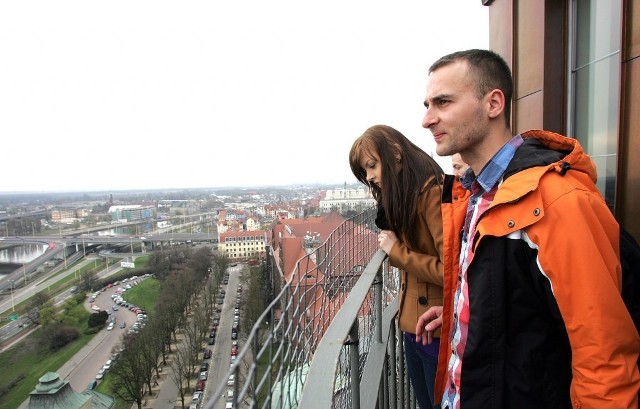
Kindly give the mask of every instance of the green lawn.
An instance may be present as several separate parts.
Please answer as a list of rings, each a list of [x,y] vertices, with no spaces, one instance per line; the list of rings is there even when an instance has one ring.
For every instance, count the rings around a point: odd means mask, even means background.
[[[0,402],[0,408],[16,408],[28,398],[29,394],[36,386],[40,377],[50,371],[56,371],[76,353],[91,340],[94,335],[87,335],[81,334],[80,338],[55,353],[43,349],[38,344],[38,338],[41,330],[37,330],[28,337],[10,349],[0,353]],[[84,317],[80,329],[82,333],[86,328],[87,318],[89,314],[84,308],[82,304],[75,307]]]
[[[136,286],[134,286],[123,294],[123,297],[126,301],[142,308],[148,313],[153,310],[158,298],[160,290],[160,281],[150,277],[143,280]]]

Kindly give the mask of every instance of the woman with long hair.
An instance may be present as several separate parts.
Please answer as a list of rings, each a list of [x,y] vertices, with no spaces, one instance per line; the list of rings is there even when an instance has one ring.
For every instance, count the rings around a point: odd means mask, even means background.
[[[391,265],[400,269],[401,275],[399,314],[399,326],[404,335],[407,367],[418,404],[423,409],[433,408],[434,396],[434,386],[439,344],[439,333],[432,343],[424,346],[415,340],[415,330],[418,317],[432,306],[442,305],[443,266],[441,255],[443,251],[441,203],[441,188],[445,173],[430,156],[394,128],[383,125],[376,125],[369,128],[353,143],[349,156],[350,167],[357,180],[368,186],[378,205],[377,225],[382,229],[378,238],[380,248],[387,253]]]

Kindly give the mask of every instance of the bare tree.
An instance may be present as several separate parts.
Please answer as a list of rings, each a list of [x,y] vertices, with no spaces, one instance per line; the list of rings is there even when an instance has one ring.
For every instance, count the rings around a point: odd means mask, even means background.
[[[193,373],[190,369],[191,353],[190,348],[183,344],[179,344],[176,349],[173,355],[173,360],[171,364],[172,370],[171,376],[178,389],[179,397],[183,408],[185,408],[185,396],[191,391],[190,383]]]
[[[146,383],[145,372],[146,366],[143,355],[139,350],[141,346],[139,342],[135,342],[135,337],[125,337],[125,348],[117,361],[112,368],[111,372],[112,392],[121,399],[129,403],[136,403],[139,409],[141,409],[144,395],[144,388]]]
[[[143,330],[138,335],[135,341],[137,345],[137,349],[143,360],[142,367],[142,372],[148,388],[149,395],[152,395],[152,381],[154,378],[154,372],[156,377],[159,376],[158,360],[161,354],[161,350],[155,342],[153,331]]]

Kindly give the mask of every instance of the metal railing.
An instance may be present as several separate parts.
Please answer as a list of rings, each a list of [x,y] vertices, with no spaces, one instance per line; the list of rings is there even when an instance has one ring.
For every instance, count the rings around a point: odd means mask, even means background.
[[[385,254],[378,250],[377,231],[374,222],[376,211],[374,207],[346,221],[332,232],[326,242],[298,261],[292,277],[255,323],[226,378],[234,374],[234,383],[221,383],[203,405],[205,409],[222,408],[225,396],[234,408],[374,408],[415,407],[404,366],[402,337],[396,331],[398,271],[388,265]],[[268,317],[281,317],[277,321]]]

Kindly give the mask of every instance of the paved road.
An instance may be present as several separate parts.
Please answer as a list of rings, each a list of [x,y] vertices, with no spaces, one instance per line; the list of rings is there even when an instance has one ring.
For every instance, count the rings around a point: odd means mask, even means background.
[[[84,391],[90,381],[94,380],[98,371],[110,357],[112,348],[120,343],[121,337],[128,328],[136,319],[136,314],[124,308],[119,308],[119,311],[113,311],[116,316],[116,326],[112,331],[102,330],[86,345],[60,368],[56,371],[62,379],[68,380],[75,391],[80,392]],[[115,292],[116,288],[112,288],[100,293],[94,303],[104,309],[110,309],[114,304],[110,296]],[[123,320],[128,323],[126,329],[120,329],[118,325]],[[19,408],[27,408],[28,404],[28,399],[21,404]],[[85,306],[91,312],[91,306],[88,301],[88,296]],[[126,300],[126,291],[123,296]]]
[[[76,356],[66,364],[71,363],[74,367],[66,378],[69,381],[73,389],[77,391],[81,391],[85,389],[90,381],[94,380],[99,370],[111,356],[113,348],[121,343],[122,337],[136,320],[136,314],[128,309],[119,306],[117,311],[112,311],[113,302],[110,296],[115,293],[118,287],[113,287],[99,294],[93,304],[98,306],[104,310],[110,311],[115,318],[115,325],[113,330],[109,331],[105,329],[100,332],[101,340],[100,344],[95,346],[87,355],[81,356]],[[122,321],[126,322],[126,327],[120,330],[119,326]],[[91,310],[91,304],[86,300],[85,305],[88,310]],[[127,299],[125,291],[122,298]]]

